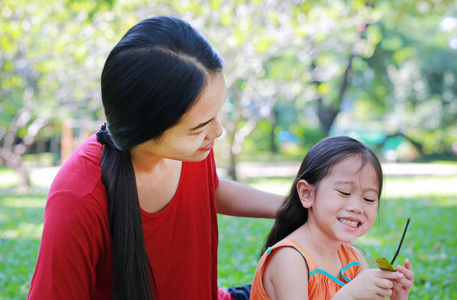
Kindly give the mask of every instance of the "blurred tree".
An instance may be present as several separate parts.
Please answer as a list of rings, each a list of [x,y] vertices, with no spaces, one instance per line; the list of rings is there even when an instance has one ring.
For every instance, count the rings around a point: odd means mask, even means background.
[[[226,83],[228,88],[228,98],[223,122],[226,130],[226,138],[220,141],[223,151],[229,162],[229,174],[233,179],[237,179],[236,164],[236,157],[240,154],[243,142],[255,128],[259,120],[266,118],[271,115],[272,108],[282,92],[289,83],[284,81],[284,75],[273,79],[269,75],[266,66],[269,61],[282,56],[294,37],[289,21],[292,16],[292,6],[286,1],[275,0],[263,1],[238,0],[234,1],[222,1],[212,0],[209,5],[178,1],[173,1],[173,5],[177,12],[202,31],[215,46],[225,60]]]
[[[455,82],[457,75],[457,63],[455,59],[457,50],[457,19],[455,15],[457,8],[455,1],[397,1],[380,0],[375,2],[383,17],[374,25],[382,38],[373,55],[360,63],[361,67],[353,75],[352,99],[358,106],[360,113],[360,103],[367,103],[365,110],[372,119],[382,120],[386,136],[381,145],[385,143],[385,139],[395,136],[403,136],[413,144],[420,154],[443,153],[450,152],[452,143],[457,139],[457,86]]]
[[[106,48],[104,36],[109,36],[110,32],[94,32],[90,25],[95,22],[102,23],[112,21],[101,18],[90,18],[95,8],[100,9],[94,3],[70,1],[65,6],[63,2],[52,5],[41,5],[39,1],[17,0],[13,1],[4,1],[0,11],[0,30],[2,34],[0,41],[0,157],[1,163],[17,171],[21,176],[23,185],[28,186],[30,182],[29,174],[23,164],[22,157],[39,136],[58,134],[53,130],[58,128],[59,122],[67,118],[76,118],[82,115],[86,117],[95,114],[99,107],[97,82],[99,75],[100,61],[96,61]]]
[[[313,1],[299,2],[267,0],[249,1],[238,0],[236,1],[211,1],[208,8],[197,3],[173,1],[174,8],[200,29],[214,44],[226,61],[225,71],[228,90],[228,96],[224,124],[227,132],[225,140],[226,144],[225,151],[229,161],[229,175],[236,180],[236,158],[241,151],[243,142],[255,128],[259,120],[271,117],[276,101],[290,101],[312,95],[305,102],[315,100],[321,127],[327,135],[337,115],[348,85],[352,62],[355,56],[371,56],[378,39],[371,37],[367,38],[363,35],[368,23],[375,22],[378,15],[362,1]],[[276,131],[273,125],[272,132]],[[311,89],[313,82],[315,87]],[[272,143],[274,149],[274,139]]]
[[[187,20],[205,34],[224,58],[228,97],[223,117],[226,134],[219,144],[230,162],[229,174],[236,179],[236,159],[245,140],[256,127],[259,120],[271,118],[270,148],[275,149],[275,133],[278,126],[295,132],[306,146],[345,123],[355,124],[379,121],[379,130],[391,135],[402,135],[407,137],[427,154],[433,150],[446,151],[456,138],[456,65],[455,54],[457,46],[456,3],[450,0],[395,1],[391,0],[311,0],[307,1],[255,0],[218,0],[204,1],[158,0],[152,2],[145,0],[118,1],[110,0],[57,0],[45,6],[37,0],[5,0],[0,10],[0,85],[0,158],[3,163],[19,171],[26,185],[29,180],[20,158],[40,135],[57,135],[60,121],[70,118],[101,118],[101,104],[99,98],[99,77],[106,55],[127,29],[142,19],[156,15],[171,15]],[[285,121],[278,107],[291,108],[297,117]]]

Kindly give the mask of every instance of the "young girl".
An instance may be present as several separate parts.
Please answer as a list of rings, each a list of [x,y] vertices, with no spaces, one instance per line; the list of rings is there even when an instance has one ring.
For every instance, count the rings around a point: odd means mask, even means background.
[[[298,299],[384,299],[388,297],[393,300],[406,299],[415,279],[410,262],[406,259],[403,266],[397,266],[397,272],[374,269],[369,269],[364,258],[350,243],[370,229],[376,218],[383,182],[383,176],[380,164],[374,152],[360,142],[348,137],[332,137],[323,140],[315,145],[305,157],[289,195],[277,215],[275,223],[264,247],[264,253],[258,266],[252,286],[251,299],[256,300],[270,299],[274,300],[283,299],[291,300]]]

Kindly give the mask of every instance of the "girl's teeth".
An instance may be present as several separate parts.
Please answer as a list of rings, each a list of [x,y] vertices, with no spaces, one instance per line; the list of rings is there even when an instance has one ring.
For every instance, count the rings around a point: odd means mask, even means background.
[[[351,221],[341,218],[339,218],[339,221],[349,226],[356,227],[358,227],[359,222]]]

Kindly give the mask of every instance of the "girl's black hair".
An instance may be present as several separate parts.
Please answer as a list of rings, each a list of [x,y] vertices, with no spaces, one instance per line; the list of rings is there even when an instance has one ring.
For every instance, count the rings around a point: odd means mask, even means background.
[[[211,75],[222,71],[222,60],[209,43],[195,28],[180,19],[169,17],[154,17],[142,21],[130,29],[109,54],[102,73],[101,82],[102,100],[107,122],[108,142],[104,142],[101,158],[102,179],[106,189],[109,206],[110,225],[113,248],[113,299],[132,299],[136,300],[153,299],[149,276],[153,276],[146,252],[143,236],[141,213],[134,170],[130,153],[130,149],[148,140],[160,138],[165,131],[175,125],[196,101],[206,85]]]
[[[367,146],[352,138],[343,136],[325,138],[312,147],[305,157],[294,181],[289,194],[278,211],[275,222],[268,236],[262,251],[263,254],[268,247],[272,246],[283,239],[297,229],[307,221],[308,215],[307,209],[302,206],[297,190],[297,183],[303,179],[317,188],[321,180],[328,175],[336,164],[349,157],[358,156],[362,159],[362,166],[369,162],[374,168],[377,176],[379,189],[378,198],[382,194],[383,174],[381,165],[375,153]]]

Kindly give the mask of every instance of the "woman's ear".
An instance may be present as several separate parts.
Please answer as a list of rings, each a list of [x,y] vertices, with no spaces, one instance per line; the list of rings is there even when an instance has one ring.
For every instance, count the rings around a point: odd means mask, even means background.
[[[306,180],[303,179],[299,180],[296,186],[298,195],[302,204],[303,207],[308,209],[312,207],[313,202],[314,198],[314,186],[310,184],[309,184]]]

